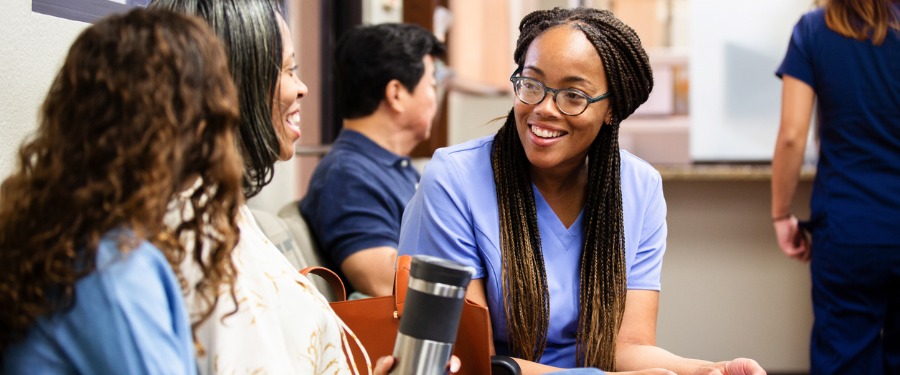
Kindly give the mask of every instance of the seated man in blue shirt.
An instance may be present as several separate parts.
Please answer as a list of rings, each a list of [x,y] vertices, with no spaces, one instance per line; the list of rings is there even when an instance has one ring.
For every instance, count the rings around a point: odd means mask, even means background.
[[[335,53],[335,67],[339,107],[343,117],[343,128],[334,143],[332,149],[321,161],[313,174],[307,194],[300,203],[300,208],[331,268],[341,274],[347,288],[369,296],[391,295],[401,220],[404,208],[414,193],[420,176],[411,163],[409,154],[417,144],[428,138],[437,106],[436,93],[435,58],[443,55],[444,45],[430,32],[418,26],[409,24],[381,24],[370,26],[359,26],[349,31],[339,40]]]

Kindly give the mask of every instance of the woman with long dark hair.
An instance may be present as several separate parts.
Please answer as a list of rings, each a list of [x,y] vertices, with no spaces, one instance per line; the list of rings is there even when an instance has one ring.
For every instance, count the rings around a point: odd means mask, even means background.
[[[385,374],[392,364],[393,358],[384,356],[371,368],[357,368],[347,355],[355,340],[354,334],[335,313],[309,279],[301,275],[266,236],[257,224],[250,209],[245,204],[235,215],[242,237],[232,255],[236,268],[235,291],[236,299],[217,304],[213,316],[198,328],[198,340],[202,347],[198,360],[200,373],[338,374],[365,373]],[[199,16],[207,21],[225,45],[232,77],[237,87],[242,115],[238,140],[230,147],[239,149],[244,158],[244,196],[250,198],[271,182],[275,162],[293,158],[295,142],[300,138],[300,101],[309,91],[297,74],[297,60],[290,31],[284,18],[280,0],[152,0],[150,6]],[[206,311],[208,304],[203,299],[187,298],[190,310]],[[188,274],[189,283],[202,278],[202,273],[196,270]]]

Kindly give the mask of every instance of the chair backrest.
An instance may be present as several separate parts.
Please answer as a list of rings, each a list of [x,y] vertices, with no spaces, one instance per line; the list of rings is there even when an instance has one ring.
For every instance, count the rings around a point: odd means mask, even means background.
[[[283,220],[294,239],[298,245],[300,252],[299,256],[306,261],[306,266],[297,268],[299,269],[316,266],[327,267],[326,262],[316,242],[312,232],[308,224],[301,214],[299,208],[299,199],[288,203],[281,208],[278,212],[278,217]],[[326,296],[329,301],[336,301],[336,295],[328,282],[318,277],[311,277],[322,294]]]
[[[268,212],[256,209],[250,209],[255,220],[266,236],[283,254],[297,270],[313,266],[324,266],[322,260],[316,253],[315,246],[308,233],[304,236],[297,237],[293,226],[287,220]],[[318,277],[309,277],[319,291],[330,301],[336,300],[335,294],[328,282]],[[303,222],[303,228],[307,225]]]

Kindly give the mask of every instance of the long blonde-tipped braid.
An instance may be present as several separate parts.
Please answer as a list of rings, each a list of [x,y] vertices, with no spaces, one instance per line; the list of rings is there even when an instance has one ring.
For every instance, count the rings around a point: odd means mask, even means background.
[[[581,260],[580,281],[579,325],[576,341],[576,353],[577,363],[611,370],[615,370],[615,343],[623,314],[626,288],[625,251],[622,200],[620,178],[620,162],[618,142],[618,123],[604,124],[589,152],[588,181],[585,194],[584,241]]]
[[[516,132],[514,113],[510,111],[505,124],[497,133],[492,150],[492,163],[497,189],[500,232],[502,271],[501,275],[509,345],[513,352],[521,358],[535,361],[540,358],[546,345],[549,322],[549,295],[534,200],[528,168],[528,161]]]

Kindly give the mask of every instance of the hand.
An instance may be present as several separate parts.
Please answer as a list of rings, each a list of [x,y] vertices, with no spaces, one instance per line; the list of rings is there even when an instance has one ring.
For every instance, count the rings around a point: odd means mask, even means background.
[[[675,372],[668,370],[660,368],[655,368],[653,369],[646,369],[637,371],[615,372],[606,372],[606,374],[611,375],[677,375]]]
[[[738,358],[733,360],[714,363],[709,366],[704,366],[693,373],[697,375],[766,375],[766,371],[754,360],[746,358]]]
[[[792,215],[790,217],[778,220],[773,223],[777,241],[780,248],[785,255],[805,263],[810,260],[811,252],[810,254],[811,245],[809,240],[803,231],[799,227],[799,222],[797,218]]]
[[[391,356],[384,356],[379,359],[376,363],[373,372],[374,375],[388,375],[389,372],[394,364],[394,358]],[[453,355],[448,362],[447,366],[448,366],[450,373],[454,374],[458,372],[461,366],[461,362],[459,358]]]
[[[766,375],[766,371],[754,360],[746,358],[738,358],[726,363],[725,368],[725,375]]]
[[[394,358],[391,356],[385,356],[378,359],[373,370],[373,375],[388,375],[388,373],[392,367],[394,363]]]

